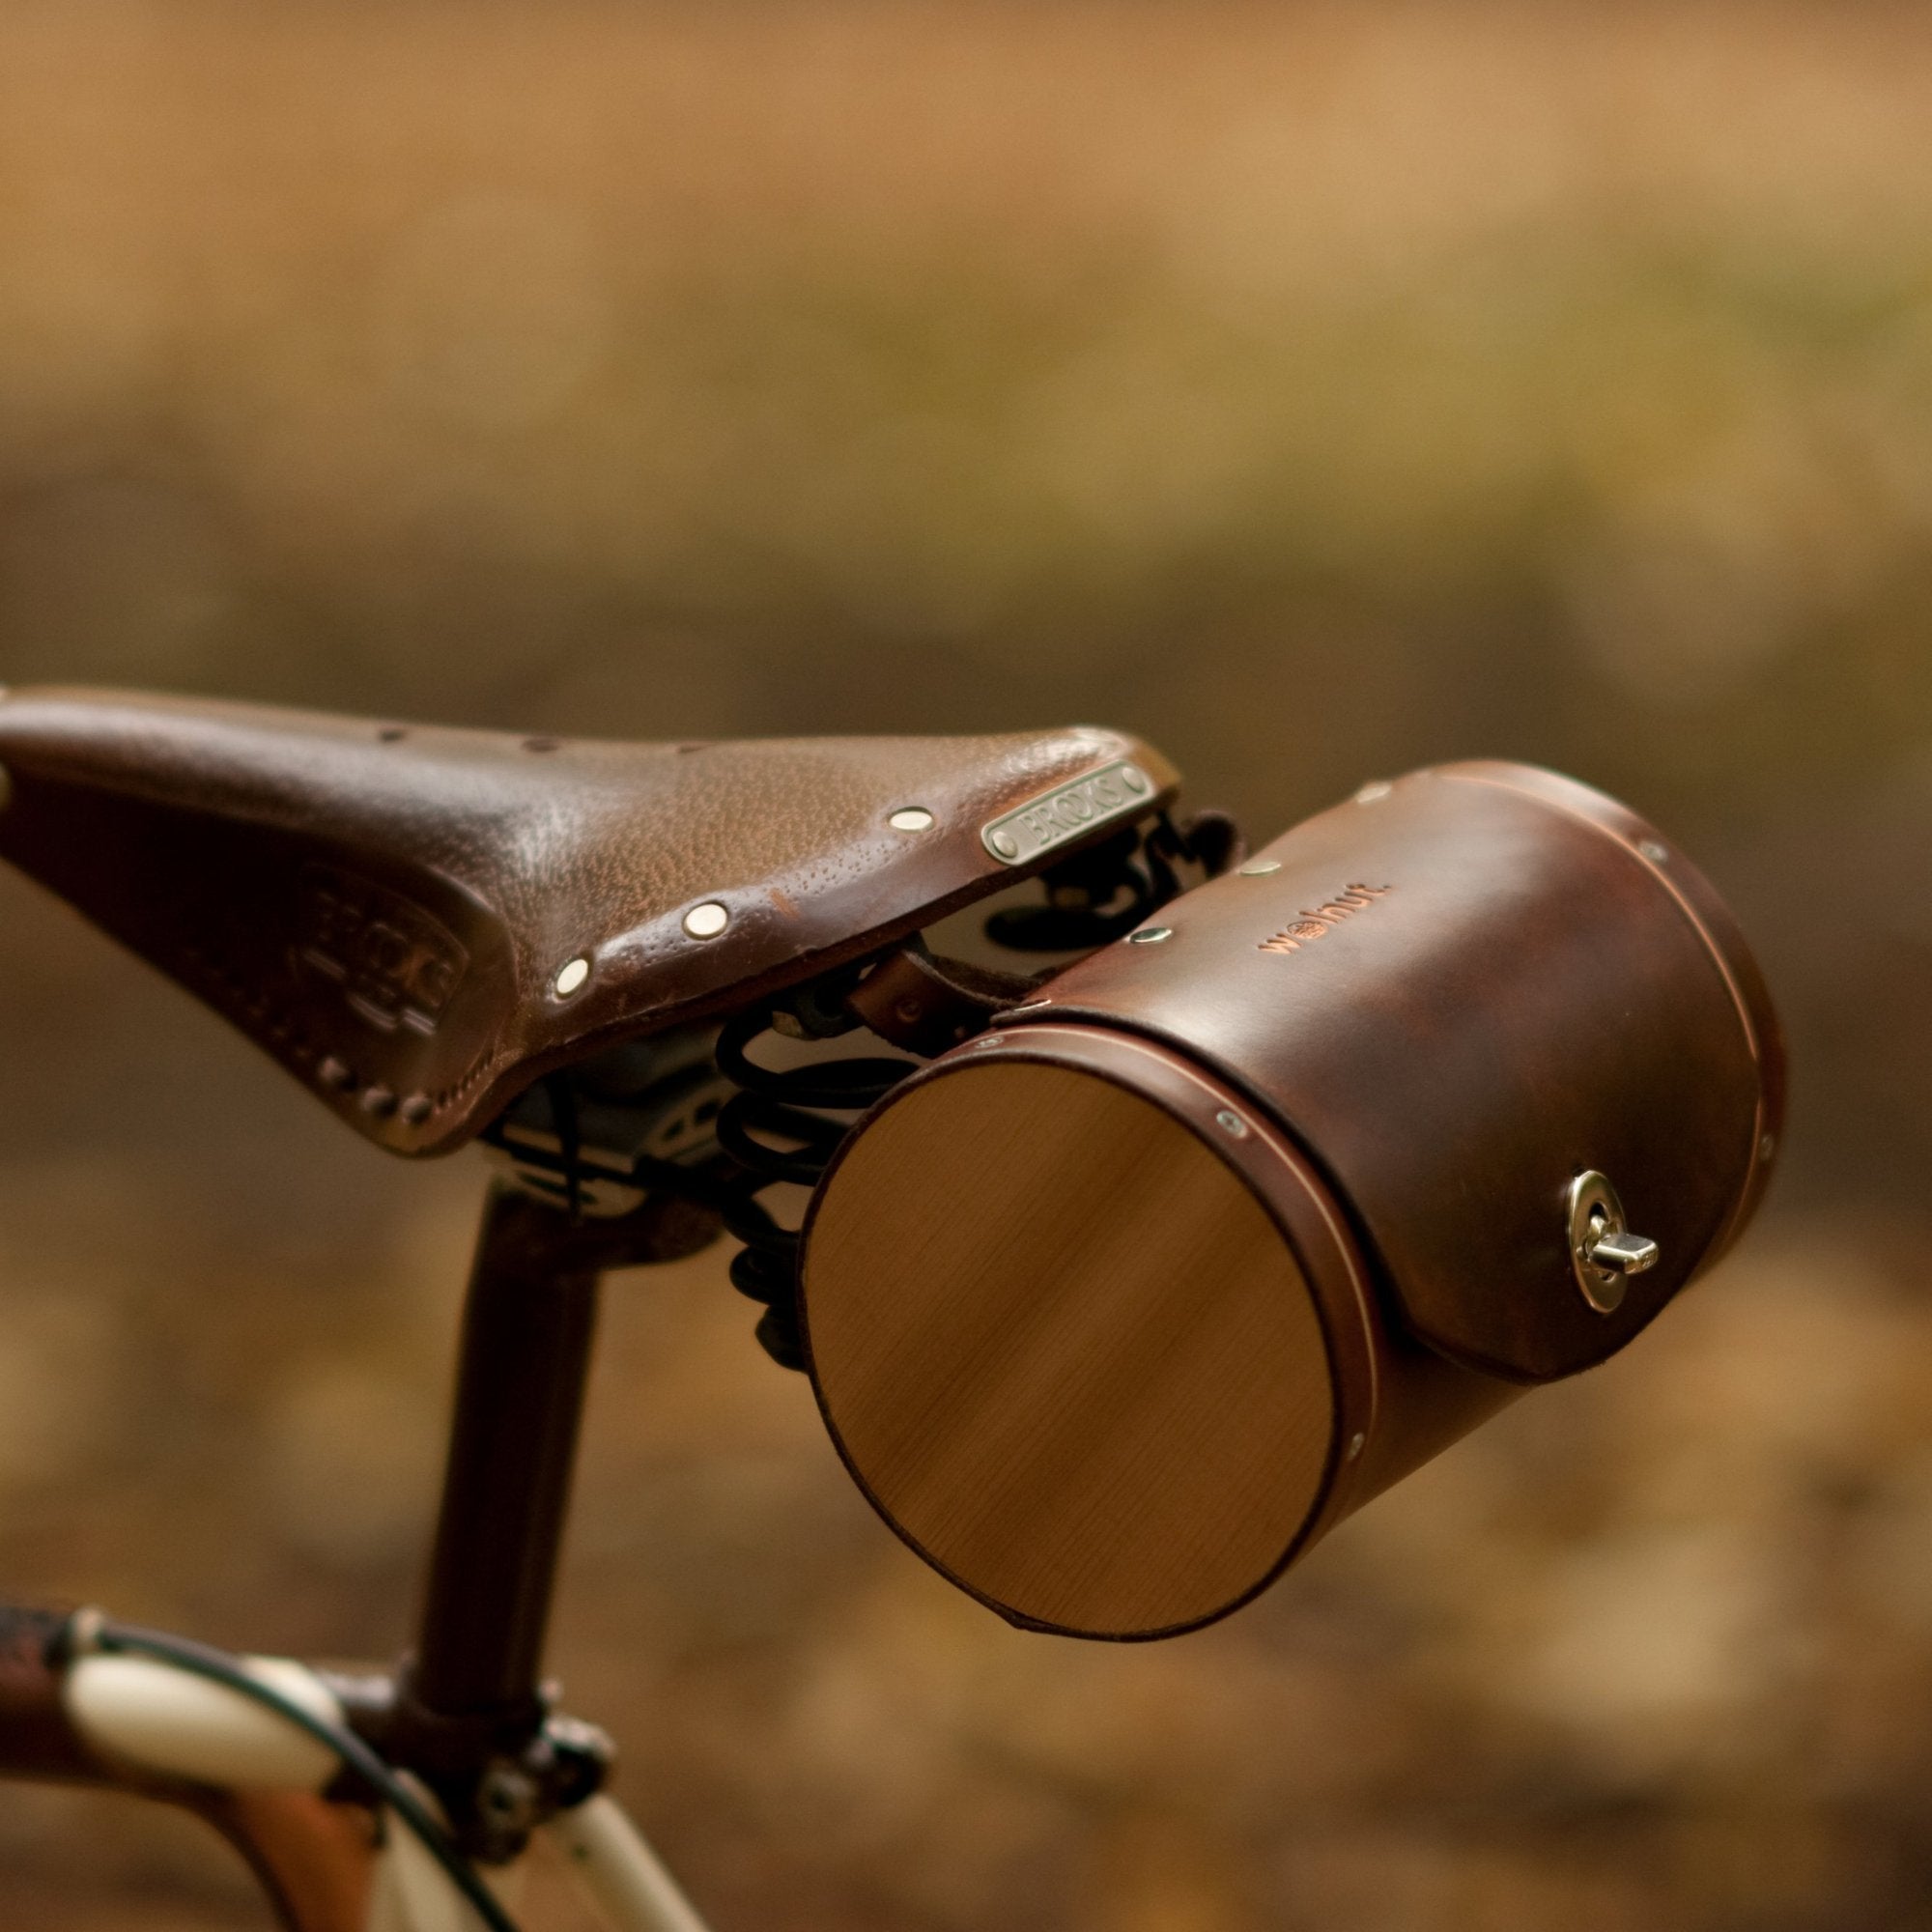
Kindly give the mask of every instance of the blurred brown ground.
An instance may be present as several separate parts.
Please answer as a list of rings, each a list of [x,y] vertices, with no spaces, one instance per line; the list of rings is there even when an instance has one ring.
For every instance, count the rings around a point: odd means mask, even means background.
[[[1626,795],[1699,854],[1755,935],[1793,1029],[1798,1110],[1774,1210],[1719,1275],[1615,1366],[1528,1403],[1372,1510],[1238,1618],[1160,1647],[1076,1647],[1010,1632],[914,1564],[851,1492],[800,1383],[764,1362],[717,1256],[614,1285],[554,1660],[573,1701],[620,1735],[626,1795],[721,1927],[1106,1932],[1648,1932],[1932,1927],[1932,1299],[1926,1293],[1932,1020],[1932,16],[1918,9],[1099,6],[212,6],[72,1],[0,15],[0,677],[135,684],[552,731],[665,737],[1108,722],[1145,731],[1264,835],[1379,773],[1468,752],[1544,759]],[[405,1640],[478,1171],[471,1159],[410,1171],[357,1146],[218,1026],[16,882],[0,891],[0,1583],[266,1649],[384,1658]],[[181,1932],[261,1922],[226,1861],[174,1822],[29,1790],[0,1792],[0,1927]]]

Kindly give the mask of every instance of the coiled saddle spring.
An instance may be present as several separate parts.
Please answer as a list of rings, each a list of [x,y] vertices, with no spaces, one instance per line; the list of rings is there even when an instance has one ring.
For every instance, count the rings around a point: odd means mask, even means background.
[[[741,1246],[728,1270],[734,1287],[763,1307],[756,1337],[775,1361],[798,1370],[806,1358],[796,1292],[801,1233],[781,1223],[762,1196],[780,1183],[813,1190],[825,1175],[857,1116],[882,1099],[922,1063],[914,1052],[820,1058],[782,1067],[761,1064],[748,1049],[770,1033],[786,1051],[850,1035],[863,1025],[850,1001],[870,969],[895,948],[758,1002],[727,1020],[711,1046],[717,1071],[736,1092],[706,1106],[708,1156],[695,1146],[680,1159],[652,1154],[620,1130],[606,1144],[585,1115],[608,1121],[580,1088],[591,1069],[569,1067],[549,1076],[482,1137],[513,1159],[525,1183],[578,1220],[592,1211],[591,1188],[618,1181],[632,1199],[682,1199],[711,1211]],[[1148,827],[1125,830],[1042,874],[1043,900],[993,911],[984,923],[987,937],[1009,952],[1078,954],[1111,942],[1181,891],[1175,864],[1185,861],[1212,876],[1239,856],[1238,838],[1229,820],[1208,812],[1179,830],[1163,814]],[[958,968],[982,989],[1005,982],[1006,996],[984,999],[982,1024],[1000,1005],[1022,1001],[1036,979]],[[629,1104],[640,1116],[668,1091],[661,1082],[640,1088]],[[686,1062],[679,1076],[688,1093],[693,1070]]]

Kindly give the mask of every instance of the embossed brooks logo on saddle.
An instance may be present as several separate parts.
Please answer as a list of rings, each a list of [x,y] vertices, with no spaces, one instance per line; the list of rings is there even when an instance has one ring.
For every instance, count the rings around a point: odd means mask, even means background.
[[[467,950],[440,923],[396,892],[331,867],[312,866],[303,870],[300,898],[300,956],[306,965],[338,984],[352,1009],[384,1032],[405,1026],[424,1036],[432,1035],[469,964]]]
[[[1120,760],[1032,800],[984,825],[980,836],[986,850],[1009,865],[1029,861],[1114,820],[1143,812],[1153,791],[1148,775],[1132,761]]]

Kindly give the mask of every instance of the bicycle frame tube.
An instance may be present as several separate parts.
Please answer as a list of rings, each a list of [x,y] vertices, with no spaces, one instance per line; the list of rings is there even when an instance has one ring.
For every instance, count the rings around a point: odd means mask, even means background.
[[[707,1932],[703,1922],[630,1819],[612,1800],[601,1794],[553,1819],[544,1829],[564,1850],[584,1889],[625,1932]]]
[[[359,1781],[349,1781],[327,1733],[353,1734],[402,1776],[415,1804],[459,1834],[474,1817],[479,1775],[537,1745],[541,1762],[564,1768],[538,1676],[573,1464],[601,1270],[689,1251],[697,1229],[687,1211],[658,1208],[615,1222],[581,1224],[532,1199],[504,1190],[490,1198],[469,1288],[449,1456],[416,1657],[400,1681],[326,1677],[291,1660],[226,1659],[230,1682],[129,1644],[98,1615],[0,1607],[0,1776],[91,1784],[186,1807],[214,1827],[247,1859],[288,1932],[473,1932],[481,1921],[453,1878]],[[490,1888],[512,1899],[530,1826],[553,1836],[574,1877],[620,1932],[703,1932],[702,1922],[619,1807],[580,1784],[526,1825],[482,1846]],[[267,1704],[247,1695],[237,1670],[273,1693]],[[602,1772],[591,1744],[591,1786]]]
[[[104,1759],[130,1767],[129,1789],[154,1789],[140,1780],[181,1780],[208,1791],[200,1809],[246,1849],[279,1812],[283,1891],[298,1882],[311,1895],[295,1900],[305,1916],[284,1913],[303,1932],[473,1932],[476,1916],[409,1833],[387,1819],[381,1850],[370,1860],[366,1845],[353,1858],[343,1823],[326,1818],[317,1793],[332,1782],[341,1766],[316,1740],[235,1690],[149,1660],[97,1655],[77,1660],[66,1673],[61,1699],[77,1735]],[[577,1883],[621,1932],[705,1932],[705,1925],[633,1823],[611,1798],[599,1794],[544,1826]],[[339,1719],[342,1708],[322,1677],[294,1661],[251,1659],[246,1667],[303,1707]],[[520,1863],[491,1873],[492,1887],[512,1903],[520,1888]],[[366,1901],[352,1908],[347,1900],[359,1865]],[[290,1849],[299,1834],[310,1847],[299,1859]],[[317,1808],[313,1816],[296,1809],[304,1799]],[[247,1839],[237,1833],[242,1822],[253,1828]],[[327,1905],[313,1894],[327,1885]]]

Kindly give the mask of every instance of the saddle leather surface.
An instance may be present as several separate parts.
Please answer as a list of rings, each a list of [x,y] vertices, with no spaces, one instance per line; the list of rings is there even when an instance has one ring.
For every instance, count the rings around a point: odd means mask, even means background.
[[[128,694],[24,689],[0,698],[0,853],[234,1022],[367,1138],[404,1154],[439,1153],[462,1144],[543,1071],[619,1038],[710,1017],[901,938],[1168,802],[1179,775],[1141,740],[1094,727],[969,737],[807,739],[682,744],[562,741]],[[1146,785],[1083,827],[1005,862],[981,836],[991,822],[1125,759]],[[560,996],[558,974],[582,961],[581,985]],[[897,830],[891,818],[915,808],[932,821]]]

